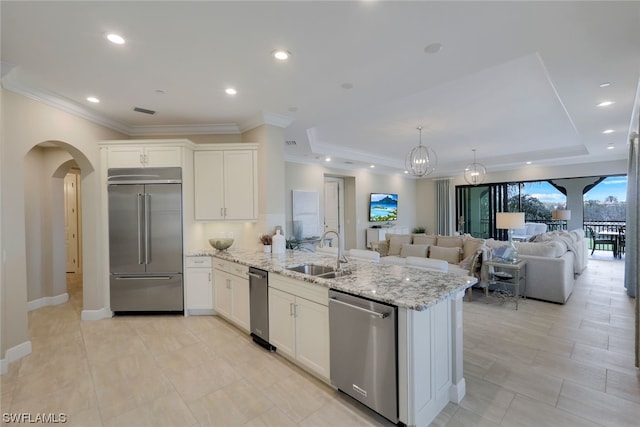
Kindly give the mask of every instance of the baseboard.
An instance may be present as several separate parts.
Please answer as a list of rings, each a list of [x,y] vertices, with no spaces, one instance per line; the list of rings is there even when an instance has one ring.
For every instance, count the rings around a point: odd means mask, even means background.
[[[81,320],[99,320],[113,317],[113,313],[105,308],[103,308],[96,310],[82,310],[81,315]]]
[[[0,373],[4,376],[8,371],[8,367],[10,363],[19,359],[31,353],[32,351],[32,346],[30,341],[26,341],[22,343],[7,350],[5,354],[5,358],[0,361]]]
[[[460,404],[466,394],[466,382],[463,377],[457,384],[452,384],[450,390],[450,394],[449,398],[452,403]]]
[[[51,297],[45,297],[30,301],[27,302],[27,311],[32,311],[43,307],[57,305],[67,302],[69,298],[68,293],[64,293],[59,295]]]

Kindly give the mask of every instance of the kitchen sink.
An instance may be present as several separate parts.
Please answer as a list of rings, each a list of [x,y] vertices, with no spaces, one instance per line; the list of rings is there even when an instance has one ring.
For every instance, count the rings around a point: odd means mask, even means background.
[[[287,270],[293,271],[317,277],[322,278],[330,279],[344,276],[350,274],[350,270],[343,270],[337,271],[334,267],[314,264],[304,264],[299,266],[289,267],[288,266]]]
[[[335,267],[313,264],[303,264],[301,265],[292,267],[288,267],[287,270],[293,271],[314,276],[318,276],[323,275],[330,273],[335,273]]]

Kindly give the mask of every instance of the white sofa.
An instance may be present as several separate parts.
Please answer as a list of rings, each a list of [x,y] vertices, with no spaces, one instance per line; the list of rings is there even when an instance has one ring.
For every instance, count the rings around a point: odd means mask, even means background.
[[[575,286],[574,267],[576,257],[574,252],[567,250],[566,246],[557,241],[537,242],[516,242],[515,246],[518,251],[518,258],[527,261],[526,274],[526,286],[525,293],[526,297],[564,304],[572,293]]]
[[[568,300],[575,286],[575,277],[581,273],[586,268],[588,257],[588,241],[585,237],[583,229],[569,231],[553,231],[544,233],[537,236],[534,242],[514,242],[519,258],[527,261],[527,271],[525,295],[528,297],[563,304]],[[488,238],[486,245],[491,248],[506,244],[506,242],[496,241]]]
[[[543,223],[525,223],[525,227],[521,229],[513,229],[512,239],[520,241],[528,241],[533,237],[545,233],[547,230],[547,224]]]
[[[534,242],[515,242],[518,257],[527,261],[527,276],[524,294],[528,297],[558,303],[565,303],[575,288],[575,276],[581,273],[586,266],[588,255],[588,242],[582,230],[555,231],[538,234]],[[479,261],[488,257],[494,248],[508,244],[507,242],[490,239],[476,239],[469,236],[388,235],[388,240],[377,242],[378,250],[381,254],[380,262],[408,266],[412,257],[422,258],[425,266],[439,257],[448,260],[448,272],[466,275],[478,275]],[[456,251],[448,248],[458,246],[460,263],[437,252]],[[487,280],[485,276],[480,280]]]

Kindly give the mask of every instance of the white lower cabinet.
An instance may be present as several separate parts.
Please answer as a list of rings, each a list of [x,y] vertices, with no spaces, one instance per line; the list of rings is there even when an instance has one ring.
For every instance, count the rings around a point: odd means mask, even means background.
[[[248,267],[224,260],[214,259],[214,307],[217,313],[232,322],[245,331],[249,332],[250,328],[250,309]]]
[[[328,289],[320,286],[280,276],[274,274],[270,276],[269,291],[269,341],[276,347],[278,351],[326,380],[330,379],[329,344]]]
[[[213,291],[212,264],[210,257],[204,257],[194,256],[192,257],[186,257],[185,267],[185,314],[190,315],[209,315],[214,314]]]

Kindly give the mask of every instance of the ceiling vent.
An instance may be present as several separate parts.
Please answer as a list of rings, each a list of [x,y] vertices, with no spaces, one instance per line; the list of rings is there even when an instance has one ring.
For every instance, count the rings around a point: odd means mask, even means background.
[[[297,145],[296,141],[294,140],[286,140],[285,143],[290,146]]]
[[[133,111],[134,111],[146,114],[153,115],[157,112],[156,111],[148,109],[138,107],[134,107]]]

